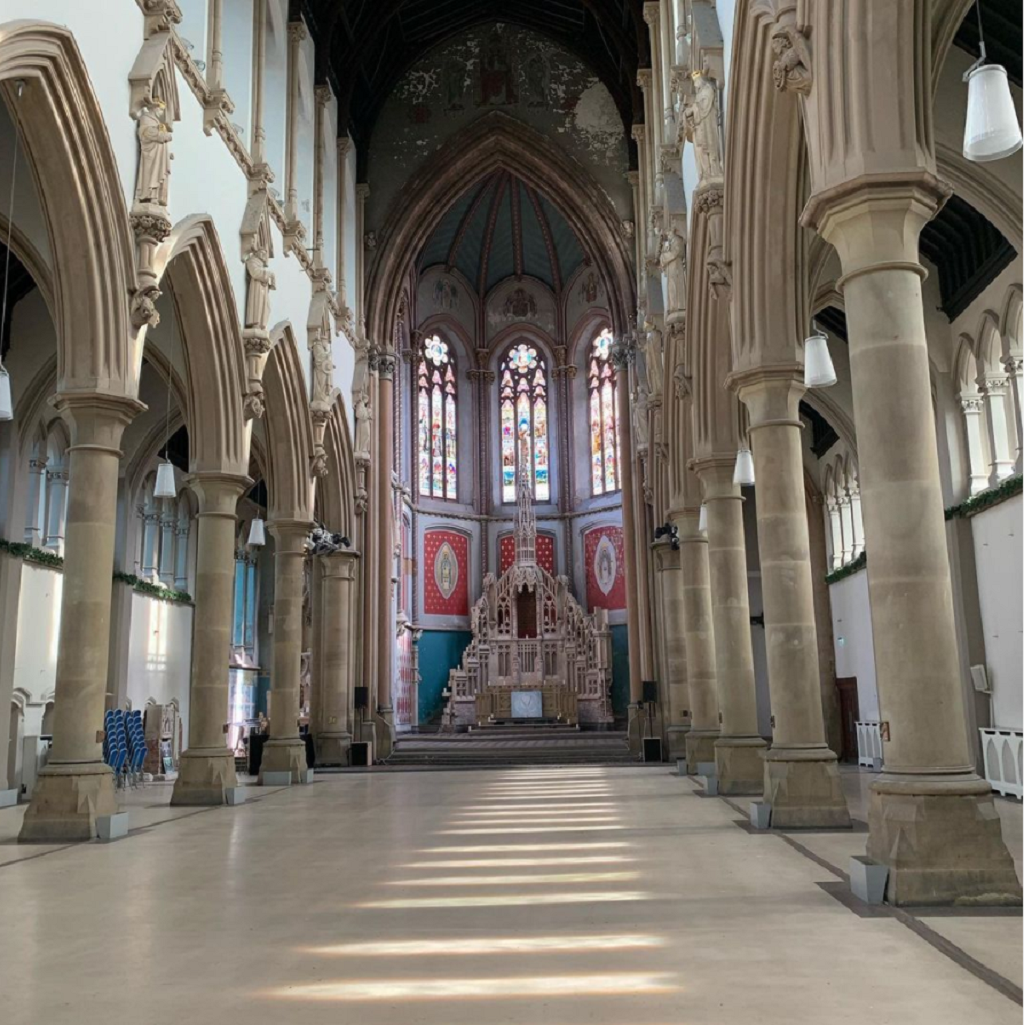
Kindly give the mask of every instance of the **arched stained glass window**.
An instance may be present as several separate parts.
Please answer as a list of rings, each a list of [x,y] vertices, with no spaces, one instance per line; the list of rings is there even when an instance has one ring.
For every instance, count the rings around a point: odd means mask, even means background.
[[[599,334],[592,343],[588,368],[588,399],[592,485],[592,493],[598,496],[621,489],[620,468],[620,450],[618,416],[618,388],[616,372],[609,359],[612,345],[612,333],[606,329]]]
[[[518,343],[510,349],[501,363],[500,374],[500,412],[502,468],[502,497],[504,502],[514,502],[516,498],[516,481],[523,450],[529,455],[531,465],[527,467],[536,501],[550,501],[550,459],[546,363],[536,348],[526,343]]]
[[[419,359],[417,380],[418,422],[418,465],[419,495],[454,500],[457,496],[457,382],[454,357],[448,344],[435,335],[424,339]]]

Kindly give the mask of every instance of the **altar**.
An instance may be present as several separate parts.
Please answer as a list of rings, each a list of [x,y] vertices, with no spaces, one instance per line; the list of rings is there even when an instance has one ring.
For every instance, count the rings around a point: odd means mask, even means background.
[[[482,593],[471,612],[472,637],[459,667],[450,671],[445,723],[448,728],[460,729],[500,722],[555,723],[607,729],[613,722],[611,703],[612,645],[606,609],[598,609],[588,616],[570,592],[566,576],[553,577],[536,561],[536,524],[529,482],[520,480],[515,526],[515,561],[500,577],[485,574]]]

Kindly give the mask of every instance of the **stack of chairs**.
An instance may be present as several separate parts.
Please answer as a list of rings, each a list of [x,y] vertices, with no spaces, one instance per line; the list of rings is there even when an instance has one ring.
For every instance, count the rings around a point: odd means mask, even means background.
[[[115,785],[120,788],[126,783],[129,760],[129,754],[124,712],[119,709],[105,711],[104,719],[104,731],[103,754],[105,763],[109,765],[114,775]]]
[[[125,714],[129,758],[127,765],[127,774],[132,786],[136,786],[143,780],[142,769],[146,754],[146,745],[144,733],[142,712],[138,710],[133,710]]]

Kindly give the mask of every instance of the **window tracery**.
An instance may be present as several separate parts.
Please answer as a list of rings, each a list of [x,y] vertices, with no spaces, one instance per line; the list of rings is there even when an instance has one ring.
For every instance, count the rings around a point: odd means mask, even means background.
[[[502,501],[508,503],[516,501],[516,484],[522,452],[527,452],[531,464],[526,468],[532,484],[535,501],[545,502],[550,500],[550,460],[546,361],[535,347],[525,342],[512,345],[501,363],[500,376],[500,418],[502,474]]]
[[[421,347],[417,378],[418,424],[418,489],[421,496],[455,500],[457,495],[457,380],[454,355],[449,345],[436,334],[424,339]]]

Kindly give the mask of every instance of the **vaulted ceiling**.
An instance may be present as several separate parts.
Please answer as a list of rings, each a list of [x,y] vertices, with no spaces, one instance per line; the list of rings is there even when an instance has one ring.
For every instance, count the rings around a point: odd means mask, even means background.
[[[400,78],[427,50],[476,25],[497,21],[533,29],[576,54],[609,89],[622,116],[624,127],[643,120],[642,97],[636,84],[637,67],[649,65],[648,33],[643,20],[643,0],[293,0],[305,15],[317,42],[318,76],[333,80],[339,97],[339,125],[348,129],[358,144],[367,142],[381,107]]]
[[[462,273],[480,295],[484,295],[499,282],[511,276],[530,276],[540,279],[557,293],[586,258],[575,234],[556,207],[544,196],[508,171],[498,170],[465,193],[450,207],[433,232],[421,253],[419,269],[439,264]]]

